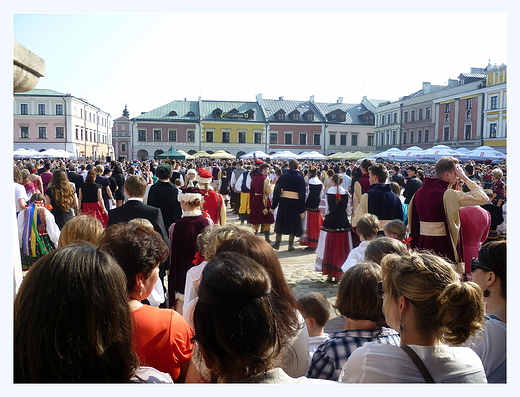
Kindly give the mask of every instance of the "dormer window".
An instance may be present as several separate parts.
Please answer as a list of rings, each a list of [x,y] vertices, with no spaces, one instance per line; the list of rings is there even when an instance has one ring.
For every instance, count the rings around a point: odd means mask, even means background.
[[[228,113],[234,114],[239,113],[237,109],[236,108],[232,108],[234,109],[231,109]]]
[[[251,109],[247,110],[245,113],[249,116],[246,118],[250,119],[253,119],[254,117],[255,111]]]
[[[213,116],[216,118],[220,118],[221,117],[223,112],[220,108],[216,108],[213,112]]]
[[[169,112],[169,116],[177,116],[177,112],[173,110]]]
[[[300,119],[300,114],[299,112],[295,110],[296,111],[291,112],[290,116],[291,120],[295,121],[299,121]]]
[[[186,116],[190,117],[194,117],[195,115],[195,113],[193,111],[189,111]]]
[[[282,121],[286,120],[285,119],[285,111],[282,109],[279,110],[279,111],[275,113],[275,120]]]
[[[304,120],[307,121],[313,121],[314,119],[314,113],[310,110],[305,113],[304,114]]]

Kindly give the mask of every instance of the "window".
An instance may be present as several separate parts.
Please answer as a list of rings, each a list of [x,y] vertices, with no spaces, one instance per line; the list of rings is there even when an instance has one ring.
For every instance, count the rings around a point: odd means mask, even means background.
[[[138,130],[138,141],[146,141],[146,130]]]
[[[93,141],[92,132],[91,130],[90,133],[90,141]]]
[[[45,115],[45,104],[38,104],[38,115]]]
[[[414,133],[412,130],[410,133],[410,143],[414,143]]]
[[[491,125],[490,123],[490,138],[496,138],[497,125],[496,123],[492,123]]]
[[[417,143],[421,143],[422,137],[422,131],[418,131],[417,142]]]
[[[432,108],[428,107],[426,109],[425,117],[426,119],[430,119],[431,117],[431,109]]]
[[[446,113],[450,112],[450,107],[451,103],[446,103],[445,106],[445,111]]]
[[[292,145],[292,133],[285,133],[285,141],[284,141],[286,145]]]
[[[444,130],[444,141],[449,141],[450,137],[449,127],[445,127]]]
[[[347,134],[341,134],[340,137],[340,145],[345,146],[347,145]]]
[[[313,137],[313,145],[318,146],[320,146],[320,135],[319,133],[315,133]]]
[[[445,123],[449,123],[449,113],[446,113],[445,116],[444,121]]]
[[[418,112],[418,119],[421,120],[423,119],[423,109],[419,109]]]
[[[187,133],[187,142],[195,142],[195,131],[193,130],[188,130]]]
[[[238,142],[241,143],[246,143],[246,132],[238,132]]]
[[[230,141],[230,132],[228,131],[223,131],[222,134],[222,142],[225,143],[229,143]]]
[[[407,123],[408,121],[408,112],[404,112],[404,123]]]
[[[126,152],[126,145],[127,144],[123,143],[121,145],[121,152]]]
[[[425,142],[428,142],[429,140],[429,130],[425,130],[424,139]]]
[[[470,140],[471,138],[471,125],[466,125],[465,128],[465,140]]]
[[[374,136],[372,135],[368,135],[367,138],[367,145],[369,146],[373,146],[374,144]],[[394,136],[395,138],[395,134],[394,132]]]
[[[351,146],[357,146],[358,144],[358,136],[356,135],[352,135],[351,140]]]
[[[385,115],[381,115],[381,125],[385,125]]]
[[[473,98],[469,98],[467,99],[467,103],[466,105],[467,109],[471,109],[472,107],[472,102]]]
[[[168,133],[168,140],[171,142],[176,142],[177,140],[177,131],[175,130],[169,130]]]
[[[63,115],[63,105],[61,104],[56,104],[56,115]]]
[[[397,112],[394,112],[393,115],[393,123],[397,123]]]
[[[278,135],[275,131],[275,133],[272,132],[269,134],[270,144],[277,144],[278,142]]]
[[[293,114],[292,112],[292,120],[295,121],[299,121],[300,119],[300,114],[298,112],[294,112]]]
[[[285,120],[285,113],[279,112],[281,113],[276,113],[275,115],[275,119],[279,121],[281,121]]]
[[[336,113],[331,113],[330,115],[330,119],[334,121],[335,119],[336,121]],[[383,117],[384,119],[384,116]]]
[[[414,122],[415,120],[415,110],[412,110],[411,113],[411,122]]]
[[[397,143],[396,139],[397,137],[396,131],[393,131],[393,136],[392,141],[393,143],[391,144],[396,145]]]
[[[59,126],[61,127],[56,127],[56,138],[61,139],[59,138],[64,138],[64,127],[63,127]]]
[[[391,117],[390,113],[388,114],[387,115],[387,124],[390,124],[391,120],[390,122],[390,117]]]
[[[28,115],[28,104],[20,104],[20,114],[23,115]]]
[[[403,134],[403,144],[406,144],[407,142],[407,134],[405,131]]]
[[[336,136],[334,133],[333,135],[331,134],[329,138],[329,144],[332,145],[336,145]]]
[[[491,103],[490,108],[493,109],[497,109],[498,107],[498,96],[492,96],[491,99]]]
[[[84,132],[82,127],[81,132],[81,140],[83,140],[84,134],[83,135]],[[86,139],[86,134],[85,137]]]
[[[79,132],[77,127],[75,130],[75,139],[78,140],[79,138]]]
[[[20,129],[20,138],[29,138],[29,127],[27,126],[21,126]]]
[[[206,131],[206,142],[214,142],[214,132],[212,131]]]
[[[306,133],[302,133],[300,134],[299,135],[299,144],[303,146],[307,145],[307,135]]]
[[[254,135],[254,143],[256,144],[260,144],[261,142],[261,133],[259,132],[255,132]]]
[[[154,142],[160,142],[162,141],[161,130],[154,130]]]
[[[38,138],[44,139],[47,138],[46,129],[46,127],[38,127]]]
[[[313,121],[314,119],[314,114],[311,112],[309,112],[304,115],[306,116],[304,116],[306,121]]]

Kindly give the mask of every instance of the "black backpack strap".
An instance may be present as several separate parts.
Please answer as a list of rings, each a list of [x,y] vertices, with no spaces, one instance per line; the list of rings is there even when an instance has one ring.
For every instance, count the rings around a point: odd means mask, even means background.
[[[406,345],[401,346],[401,347],[407,354],[410,357],[421,373],[427,384],[428,383],[435,383],[435,382],[430,373],[426,367],[423,362],[414,350],[410,347]]]

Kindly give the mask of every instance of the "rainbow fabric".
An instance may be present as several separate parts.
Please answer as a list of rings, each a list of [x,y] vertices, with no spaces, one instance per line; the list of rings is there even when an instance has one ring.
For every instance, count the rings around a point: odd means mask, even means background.
[[[47,253],[47,250],[42,240],[37,231],[38,213],[37,207],[35,203],[31,203],[26,210],[25,215],[24,224],[24,228],[22,236],[22,250],[23,254],[33,257],[37,257],[37,245],[38,245],[42,254]]]

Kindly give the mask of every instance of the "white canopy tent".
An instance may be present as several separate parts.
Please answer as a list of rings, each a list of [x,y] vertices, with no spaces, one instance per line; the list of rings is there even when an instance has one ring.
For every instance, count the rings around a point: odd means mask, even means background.
[[[482,146],[475,149],[465,154],[469,157],[469,160],[486,162],[484,161],[490,161],[493,163],[500,163],[507,158],[505,154],[494,149],[488,146]]]
[[[468,156],[457,151],[452,149],[445,145],[438,145],[431,148],[425,150],[416,154],[415,155],[415,161],[424,162],[435,162],[444,156],[449,156],[457,158],[462,162],[466,161],[468,160]]]
[[[425,149],[415,146],[411,147],[403,150],[399,152],[394,152],[388,153],[387,158],[389,160],[402,162],[411,161],[416,161],[414,156]]]
[[[300,156],[287,150],[286,151],[282,151],[274,154],[270,156],[272,160],[273,159],[275,160],[292,159],[300,159]]]
[[[388,155],[392,153],[400,153],[401,151],[399,148],[395,147],[394,147],[380,153],[375,154],[375,155],[372,157],[376,159],[381,158],[385,160],[389,159],[388,158]]]
[[[247,153],[239,157],[241,159],[251,159],[254,158],[252,157],[265,159],[271,157],[266,153],[264,152],[259,150],[255,150]]]
[[[299,155],[301,159],[321,160],[325,159],[325,155],[322,154],[316,151],[312,151],[310,152],[306,152],[302,153]]]

